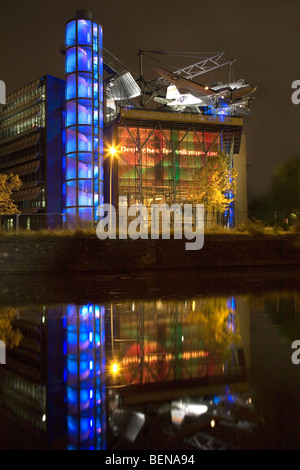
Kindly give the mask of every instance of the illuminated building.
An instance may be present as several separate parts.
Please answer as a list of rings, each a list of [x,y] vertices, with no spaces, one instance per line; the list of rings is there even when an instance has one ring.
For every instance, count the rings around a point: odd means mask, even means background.
[[[169,107],[157,110],[157,104],[145,106],[140,78],[104,49],[102,43],[102,28],[87,10],[78,10],[75,17],[66,22],[63,53],[65,57],[65,81],[46,75],[9,96],[6,105],[0,109],[0,171],[19,174],[23,182],[22,190],[14,196],[22,215],[3,218],[7,229],[18,225],[28,229],[41,227],[62,226],[69,228],[94,228],[100,218],[102,202],[113,202],[118,210],[118,196],[126,196],[128,205],[141,202],[148,208],[152,203],[181,204],[188,202],[187,195],[193,184],[194,171],[204,165],[207,159],[221,151],[229,155],[232,166],[238,170],[237,191],[228,211],[218,216],[217,223],[230,228],[244,221],[247,217],[246,148],[243,130],[243,118],[239,115],[230,115],[228,109],[211,108],[201,112],[174,111]],[[116,150],[115,155],[107,158],[111,147]],[[42,218],[33,217],[33,214],[47,214]]]
[[[61,193],[62,177],[61,165],[62,155],[62,138],[63,126],[62,115],[64,107],[64,80],[47,75],[30,83],[8,96],[5,105],[0,108],[0,172],[18,174],[23,182],[22,187],[14,199],[21,213],[20,217],[2,217],[2,224],[8,229],[19,224],[23,228],[32,229],[40,227],[55,226],[61,225],[62,201]]]
[[[66,223],[68,227],[78,227],[91,228],[99,218],[99,208],[103,194],[103,70],[102,47],[102,27],[92,20],[90,12],[79,10],[75,19],[68,21],[66,25],[65,40],[65,124],[66,134],[64,168],[65,172],[65,183],[63,192],[65,197],[64,208],[66,215]]]
[[[141,202],[147,207],[154,203],[181,204],[188,201],[187,196],[189,188],[193,187],[193,179],[194,171],[204,165],[207,159],[221,151],[229,155],[233,166],[240,165],[240,170],[237,185],[237,192],[236,196],[237,212],[232,206],[220,222],[231,226],[244,220],[247,215],[246,180],[246,160],[242,118],[227,116],[207,116],[191,114],[151,111],[130,110],[122,109],[118,118],[107,127],[108,140],[115,142],[117,150],[117,156],[111,163],[113,170],[113,200],[116,206],[119,196],[126,196],[128,206],[137,202]],[[106,201],[110,200],[106,185]]]

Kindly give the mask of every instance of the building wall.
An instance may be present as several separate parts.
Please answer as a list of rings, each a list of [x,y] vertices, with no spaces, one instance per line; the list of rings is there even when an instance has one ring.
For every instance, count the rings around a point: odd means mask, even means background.
[[[45,174],[46,178],[45,185],[46,208],[48,215],[48,225],[53,226],[60,225],[62,209],[62,166],[63,144],[62,140],[63,126],[64,95],[65,89],[65,81],[51,76],[47,76],[46,87],[47,104],[46,109],[46,136],[45,145],[46,149],[45,156]]]
[[[11,225],[19,225],[24,228],[39,228],[43,226],[53,225],[52,221],[38,214],[56,213],[60,214],[62,210],[61,204],[62,144],[62,114],[64,103],[64,81],[54,77],[47,75],[30,83],[8,96],[6,104],[0,111],[0,172],[18,174],[22,181],[22,187],[13,197],[21,213],[19,217],[7,217],[2,219],[6,228]]]
[[[236,170],[238,174],[237,181],[237,189],[235,198],[234,202],[235,222],[235,226],[242,224],[247,219],[248,215],[247,206],[248,208],[247,197],[247,177],[246,144],[246,137],[243,132],[241,143],[240,150],[239,154],[235,154],[233,160],[233,165]]]
[[[43,135],[43,131],[45,124],[45,90],[42,80],[38,79],[8,96],[6,105],[1,109],[0,116],[0,171],[3,173],[11,173],[19,175],[23,183],[21,190],[15,196],[15,201],[21,212],[29,214],[37,212],[41,204],[39,197],[41,190],[41,162]]]

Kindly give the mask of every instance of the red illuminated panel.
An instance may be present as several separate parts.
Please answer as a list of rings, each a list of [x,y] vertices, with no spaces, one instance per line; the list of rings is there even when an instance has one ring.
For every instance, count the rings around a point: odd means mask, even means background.
[[[128,129],[124,128],[119,128],[119,147],[124,161],[131,165],[137,165],[139,162],[139,157],[137,143],[139,139],[142,153],[141,163],[143,167],[153,167],[161,161],[164,155],[170,153],[169,147],[162,131],[161,130],[143,129],[139,129],[138,134],[136,128],[132,128]]]

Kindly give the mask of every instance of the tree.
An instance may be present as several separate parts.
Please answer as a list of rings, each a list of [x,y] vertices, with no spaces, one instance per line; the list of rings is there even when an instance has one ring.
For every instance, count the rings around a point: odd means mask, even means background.
[[[13,192],[17,191],[21,188],[22,183],[18,175],[8,174],[0,174],[0,215],[9,214],[14,214],[20,212],[12,199]]]
[[[193,184],[188,192],[187,199],[196,204],[204,204],[205,213],[212,212],[213,216],[218,212],[224,212],[229,206],[234,199],[234,195],[236,190],[236,181],[237,173],[235,169],[230,166],[229,157],[222,152],[218,152],[217,156],[209,156],[205,165],[200,168],[195,170],[193,177]]]
[[[270,196],[275,210],[279,212],[284,217],[289,218],[292,213],[297,214],[300,210],[300,157],[291,158],[278,167],[274,172],[271,185]]]
[[[9,308],[1,307],[0,310],[0,340],[4,341],[6,347],[11,348],[18,346],[22,338],[22,334],[19,330],[14,328],[13,323],[14,320],[17,315],[17,310],[13,308]]]
[[[300,157],[295,157],[287,160],[274,170],[269,190],[263,195],[257,198],[253,199],[249,205],[249,216],[261,220],[270,225],[274,225],[276,223],[285,226],[284,219],[289,219],[289,223],[291,223],[291,219],[296,216],[300,217]]]
[[[238,320],[236,314],[227,304],[227,298],[205,298],[198,301],[197,310],[190,312],[188,317],[192,324],[196,326],[204,348],[211,353],[220,353],[224,358],[228,358],[233,348],[240,346],[241,338],[239,330]]]

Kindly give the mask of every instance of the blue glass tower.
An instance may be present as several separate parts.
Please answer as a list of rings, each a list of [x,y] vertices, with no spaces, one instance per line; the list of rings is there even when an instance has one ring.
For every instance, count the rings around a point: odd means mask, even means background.
[[[103,69],[102,46],[102,27],[93,20],[90,12],[85,10],[77,10],[75,19],[66,22],[65,33],[65,135],[64,180],[63,192],[64,198],[64,209],[67,228],[93,228],[99,219],[99,209],[103,201]]]

